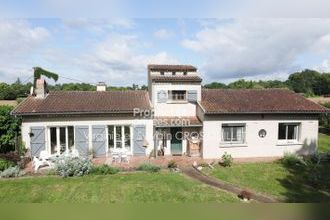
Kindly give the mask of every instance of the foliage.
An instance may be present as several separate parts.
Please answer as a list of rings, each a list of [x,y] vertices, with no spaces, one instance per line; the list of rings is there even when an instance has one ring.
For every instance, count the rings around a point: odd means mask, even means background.
[[[20,118],[12,116],[10,113],[12,111],[13,107],[9,106],[0,106],[0,153],[7,153],[7,152],[15,150],[15,135],[20,133],[20,126],[21,122]]]
[[[303,93],[311,96],[316,95],[329,94],[330,92],[330,86],[329,88],[330,80],[330,73],[322,73],[312,70],[307,69],[300,72],[297,72],[290,75],[287,81],[288,86],[293,90],[298,93]]]
[[[233,163],[233,159],[231,155],[229,153],[228,155],[226,151],[222,156],[222,163],[221,165],[225,167],[231,167]]]
[[[178,166],[175,160],[172,160],[168,162],[168,166],[166,166],[170,169],[174,169],[178,167]]]
[[[151,172],[155,173],[153,172],[158,172],[160,171],[160,167],[149,163],[144,163],[140,165],[139,165],[137,169],[139,171],[144,171]]]
[[[120,171],[119,168],[115,167],[112,167],[108,165],[104,164],[100,166],[93,166],[90,171],[90,174],[102,175],[115,174],[119,172]]]
[[[326,114],[321,114],[319,117],[319,122],[320,126],[325,128],[329,130],[329,134],[330,132],[330,114],[328,113],[324,113]],[[327,108],[330,109],[330,102],[325,102],[327,103],[322,103],[320,104]]]
[[[330,135],[322,134],[320,132],[319,137],[319,145],[317,151],[318,149],[318,153],[326,153],[330,152]]]
[[[209,84],[205,84],[204,87],[204,88],[211,89],[226,89],[227,87],[228,86],[222,83],[217,82],[213,82]]]
[[[15,167],[10,167],[5,170],[2,172],[0,172],[0,177],[3,178],[19,177],[25,175],[25,172],[21,170],[20,169],[18,166],[13,166]]]
[[[63,177],[80,176],[86,175],[91,171],[92,165],[89,159],[87,158],[79,157],[71,158],[73,157],[64,156],[60,156],[62,157],[56,159],[55,164],[55,170],[57,174]]]
[[[15,166],[15,163],[11,161],[3,159],[0,158],[0,171],[3,171],[10,167]]]
[[[304,163],[304,162],[302,158],[297,156],[297,155],[289,153],[285,153],[283,158],[281,159],[281,163],[287,166],[298,166],[296,167],[303,165]]]
[[[58,74],[48,71],[40,67],[36,67],[32,68],[34,69],[34,89],[36,85],[36,80],[40,78],[41,76],[45,76],[45,77],[53,79],[55,81],[57,81],[59,76],[58,75]]]

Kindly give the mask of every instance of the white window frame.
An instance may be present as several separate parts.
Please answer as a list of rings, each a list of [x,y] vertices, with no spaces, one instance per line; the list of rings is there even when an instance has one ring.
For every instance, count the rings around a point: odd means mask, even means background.
[[[47,129],[47,134],[48,138],[47,139],[49,140],[47,146],[48,149],[47,150],[50,155],[51,153],[51,128],[56,128],[56,155],[60,155],[60,147],[61,149],[60,140],[60,128],[65,128],[65,151],[68,151],[69,149],[69,137],[68,127],[73,127],[74,140],[73,143],[72,149],[75,149],[75,140],[76,136],[75,131],[75,127],[72,125],[67,125],[63,126],[48,126]]]
[[[287,122],[282,122],[278,123],[277,135],[277,139],[279,144],[294,144],[299,143],[300,135],[301,123]],[[297,133],[293,136],[297,137],[294,139],[288,139],[288,126],[290,125],[294,125],[295,127],[294,131]],[[285,126],[285,139],[279,139],[279,128],[281,124],[284,124]]]
[[[246,144],[246,124],[242,123],[226,123],[221,125],[221,145],[242,145]],[[233,131],[234,127],[242,127],[242,140],[238,141],[233,141]],[[231,137],[230,139],[232,140],[228,141],[225,141],[224,134],[224,129],[225,127],[230,128]]]
[[[125,149],[125,126],[129,127],[130,133],[130,147],[129,152],[132,153],[133,149],[133,129],[132,125],[128,124],[124,124],[120,125],[116,124],[117,125],[110,124],[112,125],[107,125],[106,129],[107,137],[107,150],[108,152],[112,150],[113,149]],[[114,130],[113,132],[114,138],[113,136],[114,141],[114,145],[113,148],[110,148],[109,145],[109,139],[108,141],[109,135],[109,126],[113,126]],[[121,148],[117,147],[116,132],[116,127],[121,127],[121,131],[122,135],[121,140]]]

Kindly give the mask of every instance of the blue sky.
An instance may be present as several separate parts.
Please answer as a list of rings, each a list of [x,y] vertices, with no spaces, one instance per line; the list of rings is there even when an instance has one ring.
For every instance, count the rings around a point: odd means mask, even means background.
[[[103,80],[110,85],[129,85],[133,83],[146,84],[146,67],[148,63],[191,64],[198,68],[206,83],[213,81],[219,81],[227,83],[240,78],[257,80],[262,79],[286,79],[289,73],[307,68],[330,72],[330,20],[323,12],[329,3],[319,0],[321,4],[307,5],[302,9],[300,5],[282,2],[287,7],[292,7],[292,10],[280,10],[280,4],[274,5],[267,0],[268,4],[259,3],[259,7],[256,7],[256,0],[222,1],[208,1],[203,4],[198,0],[196,5],[184,0],[171,7],[170,2],[156,1],[152,4],[145,0],[128,2],[95,0],[93,4],[83,1],[78,9],[74,3],[66,4],[63,0],[29,1],[11,1],[3,0],[0,9],[2,16],[0,20],[0,81],[14,82],[19,76],[23,82],[32,75],[32,66],[39,66],[60,73],[60,82],[81,82],[96,83]],[[313,7],[318,10],[318,18],[313,14],[309,14]],[[97,1],[102,7],[95,7]],[[70,12],[68,17],[66,10]],[[294,13],[295,18],[290,17]]]

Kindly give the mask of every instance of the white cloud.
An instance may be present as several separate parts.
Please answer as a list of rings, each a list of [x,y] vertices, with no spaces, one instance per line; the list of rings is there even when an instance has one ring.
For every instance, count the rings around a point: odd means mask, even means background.
[[[174,34],[172,34],[174,33],[166,29],[160,29],[158,30],[155,32],[154,31],[154,35],[156,38],[163,39],[168,39],[172,37],[173,37]]]
[[[32,73],[33,59],[33,55],[39,51],[50,34],[45,28],[39,27],[31,27],[29,23],[25,21],[21,20],[0,20],[0,72],[3,72],[2,80],[8,80],[12,81],[19,77],[25,77]]]
[[[99,81],[105,81],[111,84],[120,85],[125,85],[135,83],[142,84],[146,84],[147,74],[146,68],[149,63],[169,63],[176,64],[178,61],[165,52],[160,52],[153,54],[149,54],[143,53],[143,47],[139,46],[144,44],[135,36],[131,35],[111,34],[103,41],[93,46],[91,50],[86,54],[76,58],[75,61],[75,65],[80,66],[83,72],[89,73],[88,77],[96,82]]]
[[[315,69],[321,72],[325,72],[330,73],[330,59],[324,59],[320,66],[315,67]]]
[[[299,69],[295,62],[299,55],[306,53],[317,53],[324,52],[319,49],[325,47],[328,52],[328,36],[330,33],[330,19],[247,19],[245,20],[238,20],[225,24],[221,24],[216,27],[206,27],[197,33],[193,39],[185,39],[182,43],[183,46],[196,52],[205,57],[206,60],[203,69],[211,80],[244,77],[250,77],[267,74],[281,73]]]

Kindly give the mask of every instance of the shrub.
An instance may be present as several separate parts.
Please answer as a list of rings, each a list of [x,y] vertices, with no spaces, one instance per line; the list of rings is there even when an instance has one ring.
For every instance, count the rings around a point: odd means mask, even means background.
[[[11,161],[3,159],[0,158],[0,171],[3,171],[10,167],[15,166],[15,163]]]
[[[119,168],[109,166],[109,165],[104,164],[100,166],[93,166],[91,170],[90,171],[91,174],[102,175],[115,174],[119,172],[120,171]]]
[[[154,172],[158,172],[160,171],[160,167],[149,163],[145,163],[143,164],[142,164],[136,169],[140,171]]]
[[[21,170],[20,169],[18,166],[13,166],[15,167],[10,167],[5,170],[2,172],[0,172],[0,177],[3,178],[19,177],[25,175],[25,172]]]
[[[168,162],[168,166],[166,166],[170,169],[174,169],[178,167],[176,161],[172,160]]]
[[[226,151],[222,156],[222,164],[224,167],[228,167],[232,166],[233,160],[232,156],[229,154],[228,155]]]
[[[63,177],[78,176],[82,176],[88,174],[90,171],[92,166],[90,161],[88,158],[84,158],[80,157],[75,158],[64,156],[59,158],[55,161],[55,170],[57,174]]]
[[[303,159],[294,154],[290,153],[285,153],[283,158],[281,159],[281,163],[288,167],[299,166],[303,165],[304,163]]]

